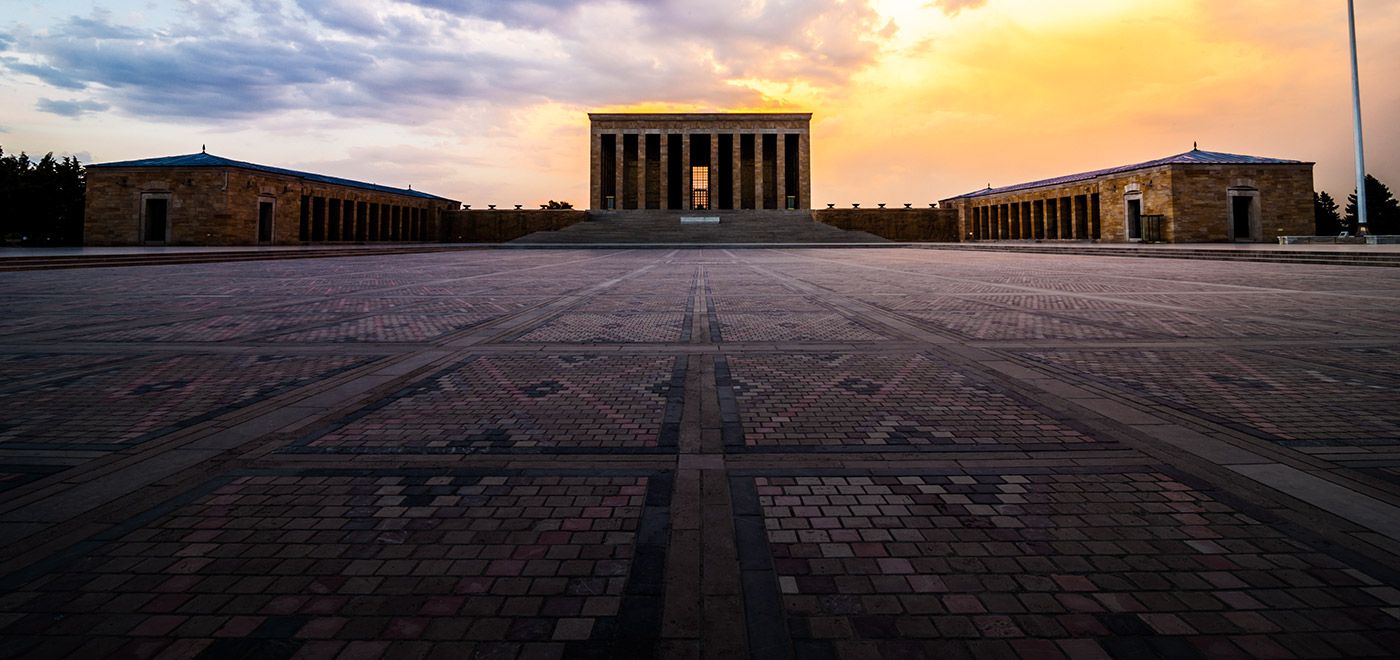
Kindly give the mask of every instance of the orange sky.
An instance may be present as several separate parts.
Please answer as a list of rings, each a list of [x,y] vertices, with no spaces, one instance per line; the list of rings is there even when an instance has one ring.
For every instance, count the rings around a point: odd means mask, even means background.
[[[0,143],[8,151],[73,153],[97,162],[197,151],[201,143],[223,156],[421,189],[476,205],[587,200],[587,112],[600,110],[813,111],[813,203],[923,203],[981,188],[1161,157],[1189,150],[1196,140],[1202,149],[1317,161],[1316,185],[1342,199],[1354,186],[1345,9],[1343,0],[979,0],[713,0],[709,3],[627,0],[474,4],[456,13],[428,0],[276,0],[257,5],[226,1],[54,0],[0,23]],[[1358,0],[1369,170],[1395,188],[1400,182],[1400,1]]]

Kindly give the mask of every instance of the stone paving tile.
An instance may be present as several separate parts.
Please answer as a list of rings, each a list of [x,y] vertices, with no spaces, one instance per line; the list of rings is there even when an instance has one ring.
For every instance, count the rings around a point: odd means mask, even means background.
[[[358,411],[302,440],[285,451],[327,453],[397,453],[558,452],[676,451],[687,360],[670,356],[559,355],[555,356],[477,356],[443,370]]]
[[[554,343],[577,344],[604,343],[661,343],[681,341],[690,328],[689,315],[684,313],[621,312],[603,313],[581,312],[572,312],[562,314],[511,340],[518,343]]]
[[[62,471],[69,468],[64,465],[28,464],[21,462],[12,462],[8,459],[0,458],[0,494]]]
[[[753,477],[731,476],[751,645],[765,644],[775,656],[865,658],[1025,657],[1294,657],[1294,652],[1332,657],[1382,657],[1400,647],[1400,620],[1395,615],[1400,589],[1302,539],[1298,531],[1269,524],[1173,477],[1148,467],[1097,473],[1085,471],[880,476],[786,473]]]
[[[31,569],[5,577],[0,606],[0,656],[9,658],[198,656],[211,657],[350,657],[430,654],[459,658],[632,657],[651,654],[659,633],[670,488],[669,474],[394,474],[380,471],[372,474],[325,472],[244,476],[220,480]]]
[[[1326,367],[1341,368],[1384,376],[1390,379],[1400,379],[1400,348],[1388,346],[1348,347],[1321,347],[1253,349],[1254,352],[1313,363]]]
[[[0,386],[6,386],[31,379],[48,377],[63,373],[96,369],[124,359],[121,355],[39,353],[14,353],[12,354],[0,354]]]
[[[277,343],[283,342],[304,343],[410,342],[426,342],[499,318],[509,313],[502,310],[482,309],[473,314],[430,314],[384,313],[325,326],[267,337],[266,341]]]
[[[1141,338],[1145,336],[1125,328],[1121,329],[1063,319],[1052,316],[1012,310],[969,312],[915,311],[899,311],[900,314],[930,329],[957,334],[970,339],[985,340],[1092,340]]]
[[[710,307],[721,314],[731,312],[762,312],[773,311],[796,312],[821,312],[830,311],[829,307],[822,305],[810,296],[800,295],[729,295],[727,296],[714,296],[709,299]]]
[[[870,342],[888,340],[889,336],[832,311],[814,312],[768,311],[764,312],[718,312],[719,340],[727,342],[779,342],[788,341],[811,342]]]
[[[250,313],[221,315],[208,318],[80,335],[82,340],[104,342],[222,342],[268,334],[298,326],[333,322],[341,318],[331,314],[281,312],[283,313]]]
[[[1185,338],[1267,337],[1273,338],[1294,337],[1323,337],[1339,334],[1355,334],[1355,330],[1351,328],[1335,327],[1330,330],[1323,330],[1292,326],[1252,319],[1226,317],[1219,314],[1202,314],[1162,310],[1138,310],[1120,311],[1070,311],[1058,312],[1063,316],[1082,320],[1100,325],[1120,327],[1126,330]]]
[[[615,295],[611,294],[599,295],[590,298],[579,307],[590,312],[601,313],[629,312],[638,313],[675,313],[684,314],[688,309],[690,298],[688,294],[679,296],[638,294],[624,295]]]
[[[1071,448],[1075,446],[1105,448],[1105,444],[1049,414],[1034,403],[1023,400],[990,383],[974,378],[947,362],[927,354],[808,354],[804,355],[746,355],[721,358],[716,369],[722,412],[727,402],[733,409],[725,413],[725,442],[731,450],[917,450],[938,449],[964,451],[996,449]]]
[[[1027,351],[1024,355],[1035,362],[1070,371],[1131,394],[1147,397],[1171,408],[1188,410],[1198,415],[1289,446],[1400,445],[1400,407],[1395,406],[1396,379],[1312,368],[1252,353],[1209,349],[1179,350],[1095,350]]]
[[[348,369],[368,363],[374,359],[333,356],[304,357],[269,355],[153,355],[125,361],[98,371],[90,371],[3,394],[6,413],[0,420],[0,449],[120,449],[279,394],[289,389],[317,382]]]

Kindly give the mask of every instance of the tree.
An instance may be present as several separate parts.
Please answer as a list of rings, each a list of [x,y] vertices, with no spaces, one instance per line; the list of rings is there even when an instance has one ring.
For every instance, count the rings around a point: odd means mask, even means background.
[[[1314,193],[1315,230],[1315,236],[1335,236],[1345,229],[1339,210],[1339,206],[1329,193],[1324,191],[1320,193]]]
[[[0,146],[0,236],[6,243],[15,242],[31,245],[81,244],[85,187],[85,170],[76,157],[66,157],[57,161],[50,152],[35,163],[22,151],[18,156],[6,155]]]
[[[573,205],[569,202],[565,201],[560,201],[548,200],[547,209],[556,210],[561,210],[572,209]]]
[[[1367,199],[1368,233],[1372,235],[1391,235],[1400,234],[1400,202],[1394,196],[1389,188],[1374,177],[1368,174],[1365,181]],[[1354,192],[1348,198],[1345,218],[1347,229],[1355,234],[1358,229],[1357,206],[1357,197]]]

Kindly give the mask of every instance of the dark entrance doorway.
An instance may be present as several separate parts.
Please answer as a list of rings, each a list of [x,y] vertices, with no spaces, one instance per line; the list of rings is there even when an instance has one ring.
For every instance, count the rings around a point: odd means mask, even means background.
[[[257,239],[259,243],[271,243],[273,235],[273,216],[274,204],[270,201],[260,201],[258,211],[258,237]]]
[[[1253,198],[1249,196],[1233,196],[1232,202],[1233,239],[1238,240],[1251,240],[1251,234],[1250,230]]]
[[[1129,240],[1139,240],[1143,238],[1142,231],[1142,203],[1140,199],[1129,199],[1127,202],[1127,231]]]
[[[144,216],[145,214],[144,242],[151,243],[163,243],[167,241],[168,209],[169,200],[165,198],[146,198],[145,203]]]

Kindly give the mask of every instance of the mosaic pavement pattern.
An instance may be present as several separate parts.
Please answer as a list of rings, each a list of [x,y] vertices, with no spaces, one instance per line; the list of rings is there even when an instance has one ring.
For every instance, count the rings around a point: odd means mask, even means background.
[[[929,658],[1393,658],[1400,633],[1400,322],[1400,269],[899,249],[500,250],[0,273],[0,586],[0,658],[512,658]]]
[[[1400,623],[1391,613],[1400,593],[1370,576],[1165,474],[1150,472],[1102,474],[1058,473],[1020,475],[735,477],[739,501],[740,533],[759,537],[741,545],[741,562],[774,576],[787,637],[773,643],[792,646],[799,657],[946,657],[948,640],[966,640],[974,652],[996,652],[985,640],[1022,657],[1291,657],[1289,647],[1327,656],[1381,656],[1394,650]],[[751,626],[750,634],[781,638],[783,630]],[[747,594],[755,611],[763,608],[761,594]]]

